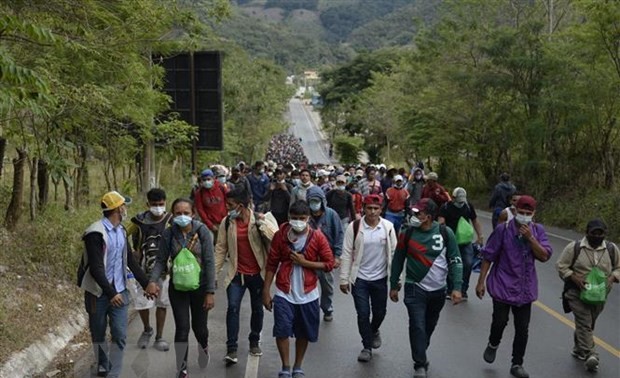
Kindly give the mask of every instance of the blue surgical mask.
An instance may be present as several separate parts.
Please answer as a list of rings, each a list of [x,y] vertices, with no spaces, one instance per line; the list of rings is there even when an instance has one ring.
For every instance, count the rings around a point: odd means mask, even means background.
[[[184,228],[192,222],[192,217],[188,215],[179,215],[174,218],[174,223],[178,225],[179,227]]]
[[[346,191],[346,186],[342,185],[340,185],[336,187],[336,189],[344,191],[345,189]]]
[[[212,188],[214,184],[213,180],[205,180],[207,181],[203,181],[203,187],[208,189]]]
[[[317,211],[321,209],[321,202],[317,202],[313,201],[309,203],[309,206],[312,211]]]
[[[218,177],[218,181],[223,184],[226,184],[227,180],[226,177]]]
[[[300,186],[301,184],[301,180],[297,178],[295,179],[292,180],[292,181],[295,186]]]
[[[307,225],[307,222],[302,220],[290,220],[289,223],[294,231],[298,233],[302,232],[306,229]]]
[[[228,217],[231,219],[236,219],[240,214],[240,213],[237,209],[233,209],[228,212]]]

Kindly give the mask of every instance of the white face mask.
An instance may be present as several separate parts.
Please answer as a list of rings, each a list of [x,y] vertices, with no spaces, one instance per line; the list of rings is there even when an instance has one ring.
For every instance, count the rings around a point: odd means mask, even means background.
[[[289,223],[294,231],[298,233],[299,233],[303,232],[306,228],[307,226],[307,222],[302,220],[290,220]]]
[[[149,210],[153,216],[158,217],[162,216],[165,212],[166,210],[165,206],[151,206]]]
[[[223,184],[226,184],[227,180],[226,177],[218,177],[218,181]]]
[[[516,221],[521,224],[524,225],[528,225],[532,222],[533,216],[534,215],[528,215],[530,216],[519,214],[517,213],[515,216]]]
[[[417,228],[419,228],[420,227],[422,223],[420,219],[417,216],[413,215],[410,218],[409,223],[412,227]]]
[[[204,183],[202,184],[204,188],[208,189],[212,188],[214,183],[213,180],[207,180],[202,182]]]
[[[346,191],[346,186],[342,185],[340,185],[336,187],[336,189],[344,191],[345,189]]]
[[[317,202],[313,201],[309,203],[309,206],[312,211],[317,211],[321,209],[321,202]]]

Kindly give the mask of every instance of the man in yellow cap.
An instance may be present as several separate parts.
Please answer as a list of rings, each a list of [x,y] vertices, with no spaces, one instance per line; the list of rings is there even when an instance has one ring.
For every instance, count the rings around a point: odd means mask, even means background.
[[[89,318],[89,325],[96,361],[94,368],[96,376],[106,376],[112,378],[120,377],[127,332],[129,295],[127,288],[127,269],[129,268],[143,288],[147,287],[148,279],[129,251],[126,232],[121,223],[127,216],[127,205],[131,200],[114,191],[105,194],[101,200],[102,218],[89,226],[81,237],[86,245],[78,271],[78,284],[85,292],[85,305]],[[112,342],[108,345],[105,338],[108,319],[111,330]]]

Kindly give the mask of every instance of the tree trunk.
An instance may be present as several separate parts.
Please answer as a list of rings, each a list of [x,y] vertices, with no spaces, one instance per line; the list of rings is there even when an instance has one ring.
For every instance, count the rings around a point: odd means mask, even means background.
[[[49,184],[48,163],[42,159],[39,159],[38,164],[37,174],[38,192],[38,203],[40,211],[44,211],[48,203],[49,195]]]
[[[78,150],[79,156],[79,166],[77,169],[76,179],[74,184],[76,207],[78,207],[82,204],[88,205],[89,201],[90,188],[89,183],[89,173],[87,163],[87,150],[85,146],[80,146]]]
[[[72,200],[73,198],[72,187],[68,181],[66,180],[62,180],[65,192],[65,200],[64,209],[67,211],[73,211],[73,207]]]
[[[34,221],[36,218],[38,204],[37,203],[37,181],[38,163],[39,159],[33,156],[30,166],[30,180],[29,203],[29,210],[30,220]]]
[[[18,157],[13,159],[14,168],[13,181],[13,186],[11,198],[5,217],[5,227],[10,231],[14,231],[16,228],[22,213],[24,185],[24,170],[28,155],[24,149],[17,148]]]
[[[3,166],[6,148],[7,141],[4,137],[0,137],[0,177],[2,177],[3,171]]]

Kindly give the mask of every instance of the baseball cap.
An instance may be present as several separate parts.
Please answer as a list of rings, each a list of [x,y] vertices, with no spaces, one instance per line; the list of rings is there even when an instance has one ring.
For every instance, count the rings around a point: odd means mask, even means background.
[[[357,171],[356,169],[355,175],[358,176],[364,176],[364,171],[360,169],[358,169]]]
[[[130,197],[123,196],[119,192],[115,191],[111,191],[104,194],[101,200],[102,208],[103,211],[108,211],[113,210],[119,207],[124,204],[130,204],[132,201]]]
[[[363,203],[366,204],[382,205],[383,203],[383,198],[379,195],[375,194],[371,194],[364,197]]]
[[[433,214],[436,212],[437,206],[435,202],[432,199],[428,198],[424,198],[419,200],[418,200],[414,206],[413,205],[412,210],[415,212],[423,212],[429,214]]]
[[[437,173],[433,172],[430,172],[427,176],[427,180],[432,180],[436,181],[438,180],[438,176]]]
[[[393,179],[394,182],[400,181],[404,181],[404,180],[402,176],[403,175],[395,175]]]
[[[588,222],[587,225],[586,229],[586,233],[589,233],[596,230],[600,230],[606,233],[607,231],[607,225],[600,219],[593,219]]]
[[[209,177],[213,177],[214,175],[213,171],[210,169],[206,169],[201,172],[201,178]]]
[[[346,177],[344,175],[340,175],[336,177],[336,182],[341,182],[346,183],[347,181]]]
[[[528,195],[522,195],[517,202],[515,206],[518,209],[523,209],[533,211],[537,210],[536,209],[536,200],[532,197]]]

